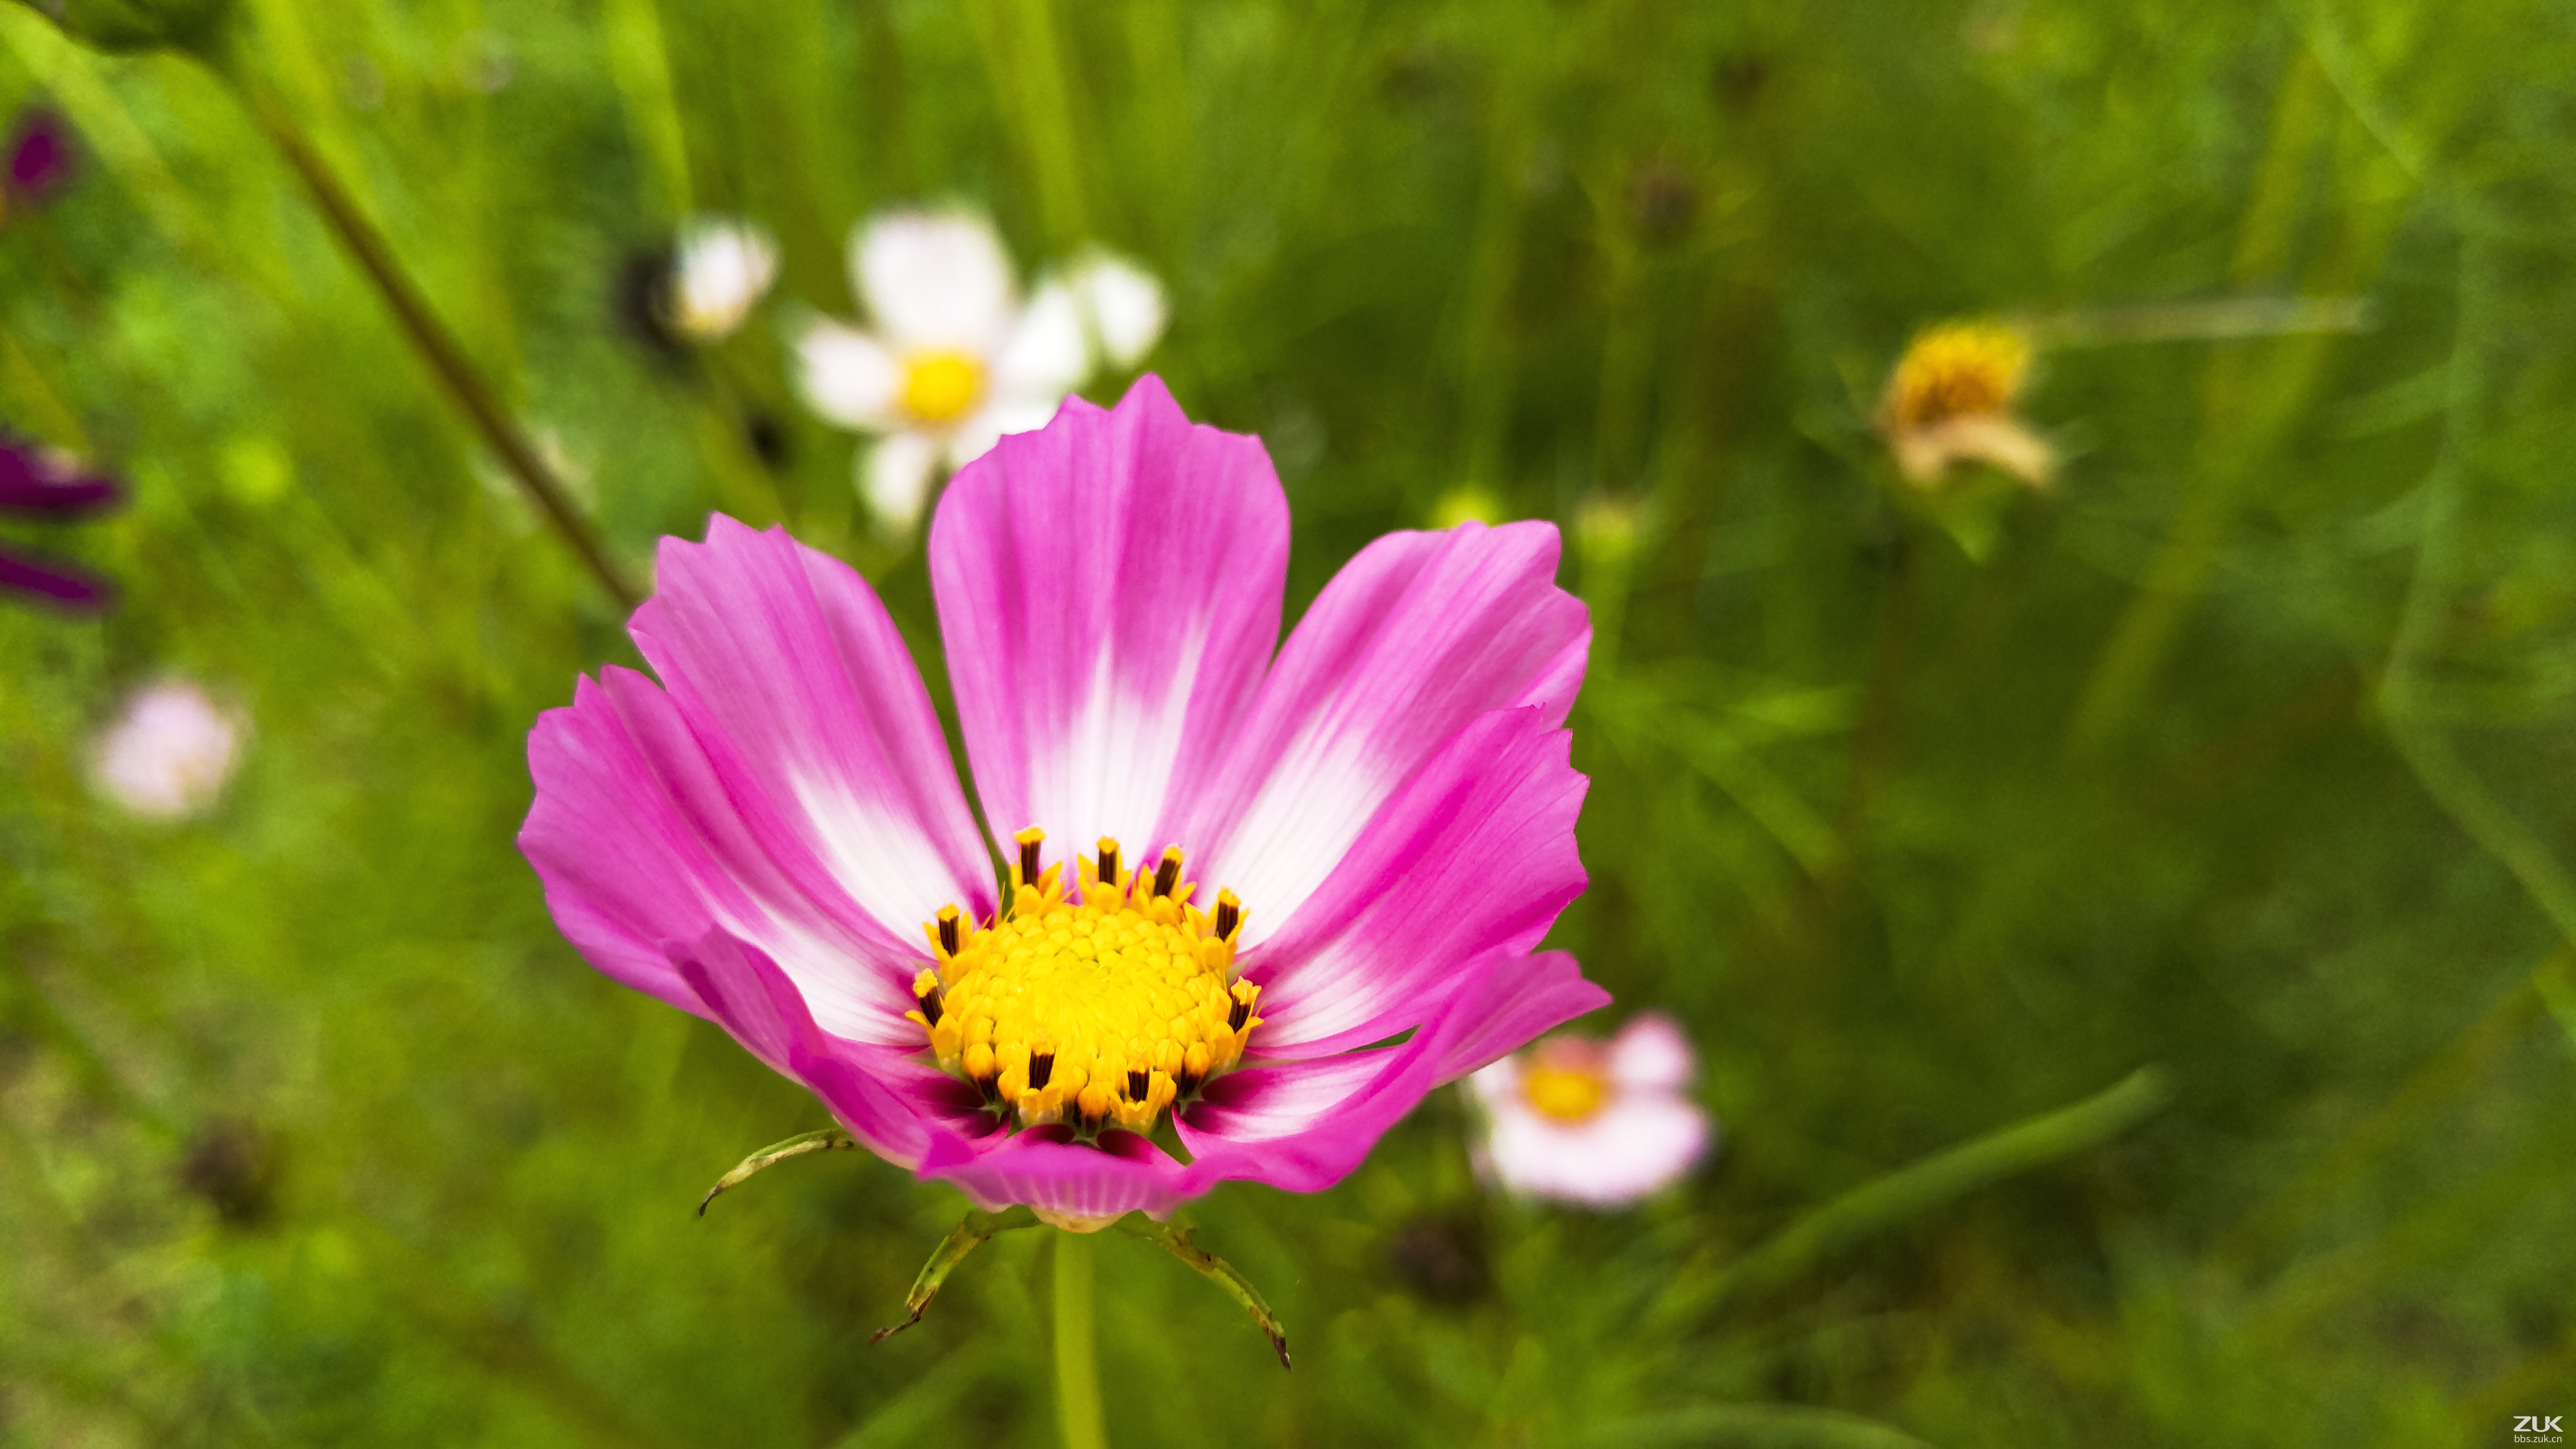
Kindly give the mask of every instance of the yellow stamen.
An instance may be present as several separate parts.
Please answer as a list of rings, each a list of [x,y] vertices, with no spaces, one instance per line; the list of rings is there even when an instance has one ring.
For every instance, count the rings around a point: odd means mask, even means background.
[[[1261,1018],[1252,1013],[1260,988],[1231,977],[1244,911],[1232,892],[1220,892],[1214,916],[1189,904],[1198,884],[1184,880],[1183,852],[1167,848],[1153,872],[1122,871],[1117,842],[1103,838],[1095,858],[1050,864],[1041,861],[1044,831],[1034,827],[1016,833],[1010,906],[982,926],[949,907],[925,928],[933,960],[915,979],[916,1019],[941,1067],[978,1085],[988,1103],[1027,1127],[1063,1121],[1084,1141],[1111,1127],[1149,1132],[1164,1111],[1186,1104],[1207,1081],[1238,1064]]]
[[[1530,1105],[1543,1114],[1561,1121],[1578,1122],[1588,1118],[1600,1109],[1608,1096],[1608,1086],[1602,1075],[1592,1071],[1556,1065],[1538,1065],[1526,1071],[1522,1080],[1523,1093]]]
[[[954,349],[918,353],[906,360],[899,402],[903,410],[918,421],[934,425],[953,422],[970,412],[983,394],[986,379],[983,364],[971,355]]]

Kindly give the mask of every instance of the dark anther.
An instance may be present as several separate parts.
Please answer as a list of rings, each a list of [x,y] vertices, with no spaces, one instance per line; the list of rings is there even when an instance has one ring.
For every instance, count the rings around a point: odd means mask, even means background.
[[[1250,1013],[1250,1003],[1238,997],[1232,1000],[1228,1015],[1229,1031],[1242,1031]],[[937,1015],[933,1011],[932,1016],[935,1025]]]
[[[1020,867],[1022,882],[1033,886],[1038,882],[1040,874],[1040,852],[1043,841],[1031,839],[1020,842]]]
[[[1002,1105],[998,1084],[998,1074],[974,1079],[974,1084],[978,1090],[984,1106],[988,1108],[994,1108]]]
[[[1215,911],[1213,921],[1216,937],[1221,940],[1231,938],[1240,920],[1240,907],[1232,902],[1220,899]]]
[[[961,930],[959,913],[953,905],[941,909],[938,920],[938,933],[943,950],[953,957],[961,947]]]
[[[1140,1103],[1147,1100],[1150,1081],[1149,1073],[1145,1070],[1132,1069],[1126,1073],[1127,1098],[1131,1101]]]
[[[1177,850],[1167,850],[1155,873],[1153,895],[1158,898],[1169,897],[1178,884],[1181,868],[1181,859]]]
[[[1119,861],[1119,852],[1114,842],[1104,842],[1099,855],[1097,873],[1099,883],[1113,887],[1117,884]]]
[[[1199,1074],[1191,1072],[1185,1067],[1176,1075],[1175,1082],[1177,1090],[1176,1101],[1186,1101],[1192,1099],[1206,1079]]]
[[[929,1025],[936,1027],[941,1020],[944,1012],[944,998],[938,985],[933,985],[925,991],[917,993],[916,998],[921,1010]]]
[[[1030,1090],[1042,1090],[1050,1079],[1055,1058],[1052,1052],[1039,1053],[1033,1052],[1029,1061],[1028,1084]]]

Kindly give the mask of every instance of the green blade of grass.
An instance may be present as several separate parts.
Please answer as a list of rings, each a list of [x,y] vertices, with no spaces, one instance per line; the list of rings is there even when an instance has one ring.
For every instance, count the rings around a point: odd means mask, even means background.
[[[1656,1305],[1655,1318],[1667,1327],[1697,1323],[1784,1287],[1846,1248],[1991,1183],[2096,1147],[2118,1136],[2164,1107],[2171,1092],[2159,1068],[2145,1067],[2093,1097],[2000,1130],[1877,1179],[1804,1216],[1710,1279],[1687,1276]]]

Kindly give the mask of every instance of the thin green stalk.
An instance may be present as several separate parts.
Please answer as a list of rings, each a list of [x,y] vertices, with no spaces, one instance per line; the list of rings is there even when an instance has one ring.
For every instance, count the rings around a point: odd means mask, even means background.
[[[1077,142],[1067,75],[1053,0],[1018,0],[1012,21],[1020,63],[1018,88],[1038,192],[1052,245],[1065,249],[1083,240],[1089,231],[1084,204],[1080,147]]]
[[[230,66],[218,63],[213,68],[237,89],[263,129],[309,191],[332,232],[372,282],[424,360],[556,532],[621,608],[632,609],[642,598],[506,409],[324,158],[277,101]]]
[[[650,162],[663,198],[674,216],[687,216],[694,204],[685,137],[656,0],[607,0],[601,13],[611,73],[626,108],[630,127]]]
[[[2506,866],[2567,941],[2576,944],[2576,881],[2544,839],[2489,790],[2438,726],[2422,695],[2424,664],[2449,608],[2460,563],[2458,531],[2468,470],[2477,445],[2494,302],[2488,243],[2473,234],[2461,243],[2458,334],[2447,370],[2448,386],[2444,434],[2425,488],[2425,512],[2414,573],[2379,690],[2379,705],[2393,742],[2426,791],[2477,845]]]
[[[1537,60],[1503,16],[1489,16],[1497,46],[1489,112],[1485,124],[1486,162],[1464,283],[1461,371],[1464,482],[1502,494],[1516,361],[1510,302],[1520,270],[1520,238],[1526,198],[1525,178],[1534,129],[1535,96],[1543,89]]]
[[[1098,1374],[1094,1327],[1093,1243],[1091,1234],[1059,1230],[1054,1241],[1055,1346],[1054,1351],[1060,1418],[1065,1449],[1107,1449],[1108,1444]]]
[[[2100,1146],[2162,1109],[2171,1095],[2161,1070],[2147,1066],[2093,1097],[1998,1131],[1876,1179],[1796,1221],[1715,1276],[1678,1274],[1682,1286],[1667,1293],[1652,1315],[1660,1328],[1678,1329],[1784,1287],[1848,1246],[2003,1178]]]
[[[1048,247],[1062,252],[1089,237],[1073,100],[1054,0],[984,0],[965,9],[985,59],[996,100],[1022,149]]]
[[[2203,380],[2200,435],[2184,493],[2169,530],[2095,665],[2070,720],[2065,753],[2074,760],[2100,757],[2119,739],[2146,700],[2196,610],[2270,453],[2289,430],[2319,377],[2334,334],[2303,332],[2267,340],[2224,342],[2212,350]],[[2317,58],[2304,48],[2294,58],[2276,106],[2265,160],[2258,173],[2229,272],[2239,287],[2270,286],[2290,270],[2313,159],[2333,136],[2333,96]],[[2347,296],[2384,251],[2400,209],[2395,194],[2354,201],[2300,290],[2313,295]]]
[[[2274,1194],[2226,1235],[2210,1257],[2243,1269],[2286,1240],[2317,1208],[2344,1200],[2352,1188],[2382,1156],[2420,1128],[2433,1112],[2466,1091],[2519,1041],[2543,1012],[2547,988],[2576,956],[2576,947],[2562,946],[2414,1073],[2399,1089],[2320,1158]]]

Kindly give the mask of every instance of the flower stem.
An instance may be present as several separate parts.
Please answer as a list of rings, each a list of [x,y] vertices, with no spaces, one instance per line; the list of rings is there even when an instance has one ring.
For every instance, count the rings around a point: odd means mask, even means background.
[[[390,247],[332,171],[326,159],[288,115],[281,102],[233,68],[217,62],[217,73],[234,83],[261,126],[306,187],[336,238],[374,285],[413,344],[504,465],[594,577],[621,607],[632,609],[642,595],[610,556],[589,524],[398,261]]]
[[[1094,1329],[1093,1244],[1090,1234],[1059,1230],[1054,1240],[1055,1364],[1064,1449],[1108,1449],[1098,1376]]]

